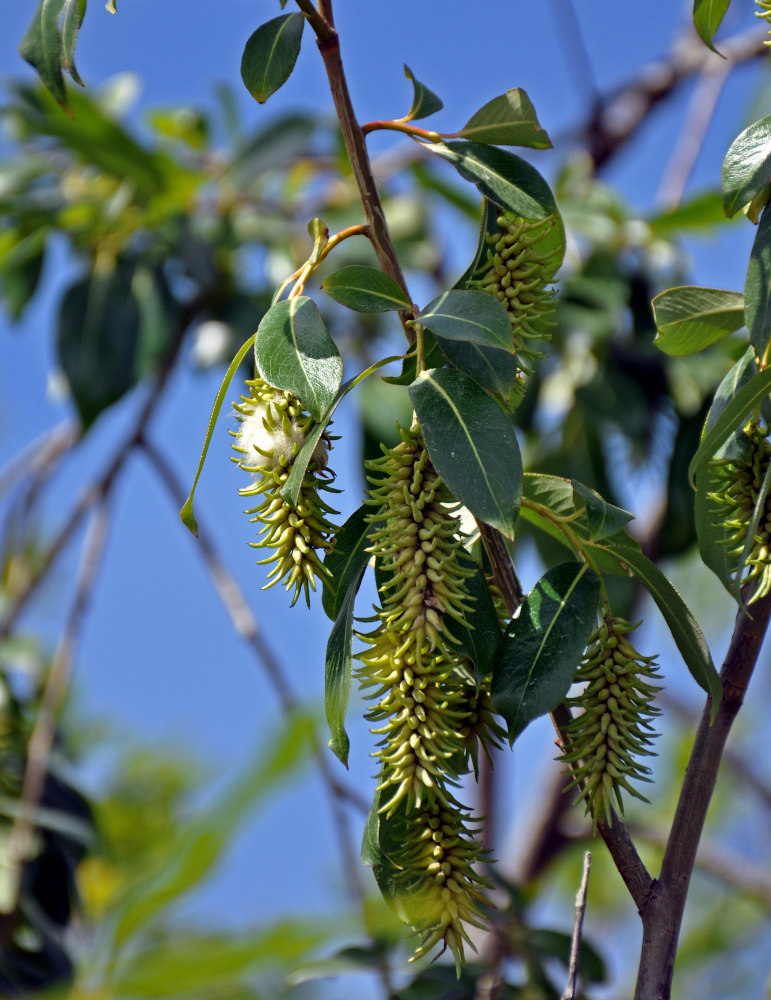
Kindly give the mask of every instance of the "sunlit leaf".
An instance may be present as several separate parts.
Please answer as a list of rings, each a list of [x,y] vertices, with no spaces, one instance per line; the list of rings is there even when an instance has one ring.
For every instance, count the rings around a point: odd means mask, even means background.
[[[476,112],[456,135],[476,142],[500,145],[513,145],[540,149],[549,148],[553,145],[547,134],[538,121],[535,109],[526,92],[519,88],[514,88],[493,99]]]
[[[713,43],[714,36],[721,23],[730,3],[730,0],[694,0],[693,15],[694,24],[698,33],[707,46],[714,52],[718,52]]]
[[[263,103],[284,84],[291,74],[299,54],[305,19],[300,12],[278,16],[260,26],[249,38],[244,49],[241,62],[241,75],[246,87],[258,103]]]
[[[722,186],[724,211],[730,218],[751,201],[771,180],[771,114],[747,127],[734,141],[729,148],[722,165]]]
[[[380,312],[409,309],[411,305],[406,294],[393,279],[376,268],[362,265],[349,265],[330,275],[322,282],[321,289],[337,302],[351,309],[362,312]]]
[[[358,572],[350,577],[338,614],[330,634],[326,650],[325,683],[325,711],[330,733],[328,746],[347,769],[348,763],[349,739],[345,729],[345,718],[350,692],[353,657],[352,649],[353,631],[353,616],[355,600],[366,565],[365,563],[358,568]]]
[[[412,82],[414,91],[412,104],[410,110],[403,120],[408,121],[422,119],[431,115],[442,109],[443,103],[437,95],[417,80],[408,66],[404,64],[405,76]]]
[[[740,293],[711,288],[683,286],[669,289],[656,296],[651,303],[658,332],[655,342],[656,346],[665,353],[675,357],[686,356],[697,352],[742,327],[745,321],[744,310],[744,296]]]
[[[511,323],[505,308],[495,297],[483,292],[471,290],[451,290],[441,294],[419,313],[417,320],[435,334],[447,339],[470,342],[509,351],[513,350]]]

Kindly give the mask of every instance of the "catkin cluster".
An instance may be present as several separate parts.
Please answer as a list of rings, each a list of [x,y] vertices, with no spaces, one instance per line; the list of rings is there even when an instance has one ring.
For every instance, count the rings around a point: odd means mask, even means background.
[[[764,19],[769,27],[769,35],[771,35],[771,0],[755,0],[756,4],[759,9],[755,12],[757,17]],[[764,42],[765,45],[771,46],[771,37]]]
[[[381,602],[376,630],[361,637],[367,648],[359,654],[358,675],[368,696],[376,702],[368,714],[379,742],[381,813],[397,832],[398,856],[389,853],[398,870],[399,913],[422,935],[416,958],[442,940],[461,964],[465,942],[470,942],[463,923],[481,925],[481,889],[486,882],[473,870],[482,853],[468,809],[455,797],[460,777],[475,758],[476,745],[497,739],[488,698],[476,685],[447,626],[450,619],[463,624],[472,604],[464,582],[473,571],[465,558],[454,499],[432,465],[418,429],[400,429],[401,443],[368,466],[372,512],[371,551],[375,554]]]
[[[750,421],[743,430],[744,454],[739,458],[713,460],[709,468],[720,486],[708,495],[716,513],[715,524],[726,531],[725,542],[732,565],[732,572],[743,576],[743,583],[756,581],[749,604],[771,593],[771,489],[767,495],[748,552],[743,561],[748,532],[751,526],[771,457],[771,445],[767,438],[767,429],[755,421]]]
[[[252,522],[260,524],[260,541],[250,544],[254,547],[268,549],[271,553],[258,564],[273,564],[265,589],[280,582],[293,594],[291,604],[295,604],[302,591],[308,604],[311,589],[316,590],[316,577],[323,577],[325,570],[318,553],[329,550],[335,528],[326,517],[336,512],[319,497],[319,490],[331,490],[329,480],[322,478],[330,445],[326,434],[319,442],[302,483],[297,503],[293,505],[283,498],[280,492],[288,477],[290,469],[312,425],[312,418],[303,408],[299,399],[291,393],[275,389],[259,378],[246,382],[250,393],[234,405],[239,426],[234,435],[233,447],[240,455],[233,460],[252,476],[252,483],[239,491],[241,496],[259,498],[256,506],[248,510]]]
[[[653,755],[649,748],[655,735],[652,721],[660,712],[651,702],[659,688],[649,682],[660,679],[654,658],[641,655],[625,636],[636,627],[609,613],[592,636],[575,676],[576,683],[585,683],[586,687],[580,696],[568,700],[569,705],[583,710],[570,723],[567,730],[567,743],[561,760],[573,766],[571,787],[581,787],[577,801],[583,800],[595,826],[598,820],[611,824],[611,809],[615,804],[623,814],[622,789],[637,798],[647,801],[633,785],[633,781],[649,781],[650,768],[636,762],[638,757]]]
[[[517,216],[509,212],[503,212],[497,218],[498,230],[486,234],[487,249],[482,275],[470,286],[494,295],[503,303],[510,317],[513,342],[522,376],[518,383],[520,390],[524,385],[523,378],[531,374],[533,362],[545,356],[534,345],[535,340],[549,340],[554,326],[554,290],[549,285],[561,263],[561,248],[548,239],[555,224],[554,219],[532,220]]]

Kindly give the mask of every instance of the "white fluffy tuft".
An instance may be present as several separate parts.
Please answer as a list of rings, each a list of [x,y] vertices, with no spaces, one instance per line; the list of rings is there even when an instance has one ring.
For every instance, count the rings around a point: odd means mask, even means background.
[[[235,443],[235,447],[244,451],[244,464],[262,466],[266,465],[275,466],[281,463],[283,457],[288,464],[295,455],[295,444],[300,448],[304,442],[305,434],[297,425],[293,424],[287,433],[281,425],[271,431],[265,426],[264,419],[267,415],[268,404],[261,402],[253,402],[248,415],[244,415],[240,421]]]

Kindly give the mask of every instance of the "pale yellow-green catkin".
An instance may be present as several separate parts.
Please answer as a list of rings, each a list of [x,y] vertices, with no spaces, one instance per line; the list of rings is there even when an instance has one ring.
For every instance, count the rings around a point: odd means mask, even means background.
[[[757,17],[764,19],[768,27],[770,37],[771,35],[771,0],[755,0],[757,7],[759,8],[755,13]],[[764,42],[764,44],[771,47],[771,37]]]
[[[308,604],[311,589],[316,590],[316,577],[323,577],[325,571],[319,554],[327,551],[331,546],[336,528],[326,516],[336,512],[319,497],[319,490],[330,490],[329,479],[323,479],[329,448],[329,438],[323,435],[308,466],[296,504],[292,505],[280,495],[292,465],[313,423],[312,419],[292,393],[275,389],[257,377],[247,383],[250,393],[234,405],[239,426],[232,446],[240,455],[233,460],[252,476],[252,483],[239,491],[241,496],[258,498],[258,503],[247,511],[254,523],[260,524],[260,540],[250,545],[270,552],[259,564],[272,564],[266,588],[280,582],[292,593],[292,606],[303,592]]]

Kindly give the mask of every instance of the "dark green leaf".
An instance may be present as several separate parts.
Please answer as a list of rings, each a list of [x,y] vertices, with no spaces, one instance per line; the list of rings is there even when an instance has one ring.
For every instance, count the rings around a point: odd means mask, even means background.
[[[509,351],[513,350],[511,323],[505,308],[495,297],[484,292],[469,290],[450,290],[437,297],[418,315],[417,320],[435,334],[447,339],[480,344],[486,346]]]
[[[595,491],[590,489],[574,480],[571,480],[574,494],[574,505],[577,510],[584,508],[589,530],[589,537],[596,540],[605,538],[615,534],[622,530],[634,515],[608,502]],[[575,496],[581,499],[576,503]]]
[[[616,543],[612,547],[613,553],[629,567],[634,575],[646,588],[656,603],[689,670],[696,681],[713,699],[713,713],[719,704],[722,693],[721,683],[706,641],[698,623],[678,592],[661,570],[637,548]]]
[[[438,336],[436,341],[447,359],[453,366],[468,374],[487,390],[498,394],[505,400],[509,400],[517,378],[518,368],[516,356],[507,351],[467,342],[449,340]],[[430,357],[425,362],[430,367]]]
[[[725,156],[722,167],[722,185],[724,210],[729,219],[752,200],[771,180],[771,114],[749,126],[733,142]]]
[[[726,405],[712,425],[705,433],[700,445],[689,466],[689,479],[692,485],[697,474],[716,454],[720,448],[744,422],[748,416],[768,395],[771,390],[771,367],[758,372],[738,390],[732,400]]]
[[[681,357],[695,353],[742,327],[745,321],[744,306],[744,296],[740,293],[711,288],[691,286],[681,286],[662,292],[651,301],[658,333],[654,342],[659,349],[672,357]]]
[[[349,265],[330,275],[322,282],[321,289],[337,302],[351,309],[362,312],[382,312],[409,309],[410,305],[408,297],[392,278],[375,268],[362,265]]]
[[[578,664],[596,624],[600,586],[598,577],[583,564],[571,562],[559,565],[546,573],[524,600],[518,616],[509,623],[500,647],[492,679],[491,694],[496,710],[506,719],[509,739],[512,743],[531,721],[555,709],[565,697],[573,681]]]
[[[194,496],[207,454],[208,449],[221,408],[233,377],[252,346],[256,337],[256,333],[244,343],[235,356],[228,368],[219,389],[210,414],[204,443],[194,479],[189,495],[180,512],[181,520],[192,533],[197,536],[198,527],[193,510]]]
[[[746,275],[744,294],[746,318],[750,342],[755,349],[758,357],[764,358],[771,336],[771,210],[766,206],[761,217],[754,240]]]
[[[719,54],[713,43],[714,36],[721,23],[730,3],[730,0],[694,0],[693,16],[694,24],[698,33],[707,46],[714,52]]]
[[[241,75],[247,89],[259,103],[263,103],[287,81],[293,69],[299,54],[305,18],[300,12],[278,16],[260,26],[248,39],[241,59]]]
[[[304,296],[292,299],[283,300],[273,305],[260,322],[255,341],[255,362],[260,375],[272,386],[295,394],[315,420],[320,420],[334,398],[342,382],[343,364],[338,349],[326,329],[317,306],[310,298]]]
[[[356,577],[360,577],[370,558],[368,547],[368,537],[371,527],[367,519],[372,513],[372,507],[363,504],[349,517],[336,534],[334,546],[324,559],[324,565],[330,575],[324,581],[322,604],[325,612],[333,622],[337,619],[344,602],[350,582]]]
[[[344,726],[350,691],[353,659],[352,646],[353,615],[355,600],[366,566],[365,562],[350,579],[338,614],[329,637],[326,653],[325,682],[325,713],[330,732],[328,745],[344,766],[348,768],[349,739]]]
[[[417,356],[414,346],[408,355],[404,358],[400,374],[396,376],[384,376],[383,381],[392,385],[409,386],[414,382],[417,372]],[[429,331],[424,331],[424,368],[439,368],[445,364],[445,356],[434,335]]]
[[[404,64],[405,76],[412,82],[414,91],[412,104],[410,110],[403,120],[406,122],[425,118],[442,109],[443,103],[439,97],[415,78],[407,64]]]
[[[19,46],[19,54],[35,68],[42,82],[60,104],[67,109],[67,95],[62,72],[63,53],[62,40],[59,27],[59,20],[65,5],[65,0],[39,0],[38,4]]]
[[[477,683],[482,683],[492,670],[501,634],[498,618],[487,581],[483,572],[477,567],[475,574],[466,580],[466,588],[472,598],[472,610],[465,615],[467,627],[462,627],[457,621],[446,618],[447,626],[450,632],[459,642],[457,649],[470,659],[474,664]]]
[[[450,142],[446,143],[423,144],[427,150],[449,161],[464,178],[476,184],[482,194],[502,208],[528,219],[545,219],[557,212],[553,195],[548,185],[535,168],[516,155],[498,148],[470,142]]]
[[[457,370],[435,369],[421,373],[410,388],[410,394],[432,462],[454,495],[479,519],[495,527],[507,537],[512,539],[521,497],[522,469],[519,448],[512,424],[500,407],[472,378]]]
[[[540,125],[534,108],[526,92],[516,87],[493,99],[476,112],[472,117],[456,135],[477,142],[498,145],[512,145],[540,149],[551,148],[552,144],[547,134]]]
[[[130,264],[119,263],[109,272],[96,272],[69,288],[62,301],[57,332],[57,347],[59,362],[66,377],[83,426],[89,427],[102,411],[120,399],[136,383],[140,320],[138,304],[132,292],[134,269]]]
[[[74,60],[74,52],[78,35],[86,9],[86,0],[66,0],[62,25],[62,66],[67,69],[74,81],[80,85],[84,85],[76,68]]]

